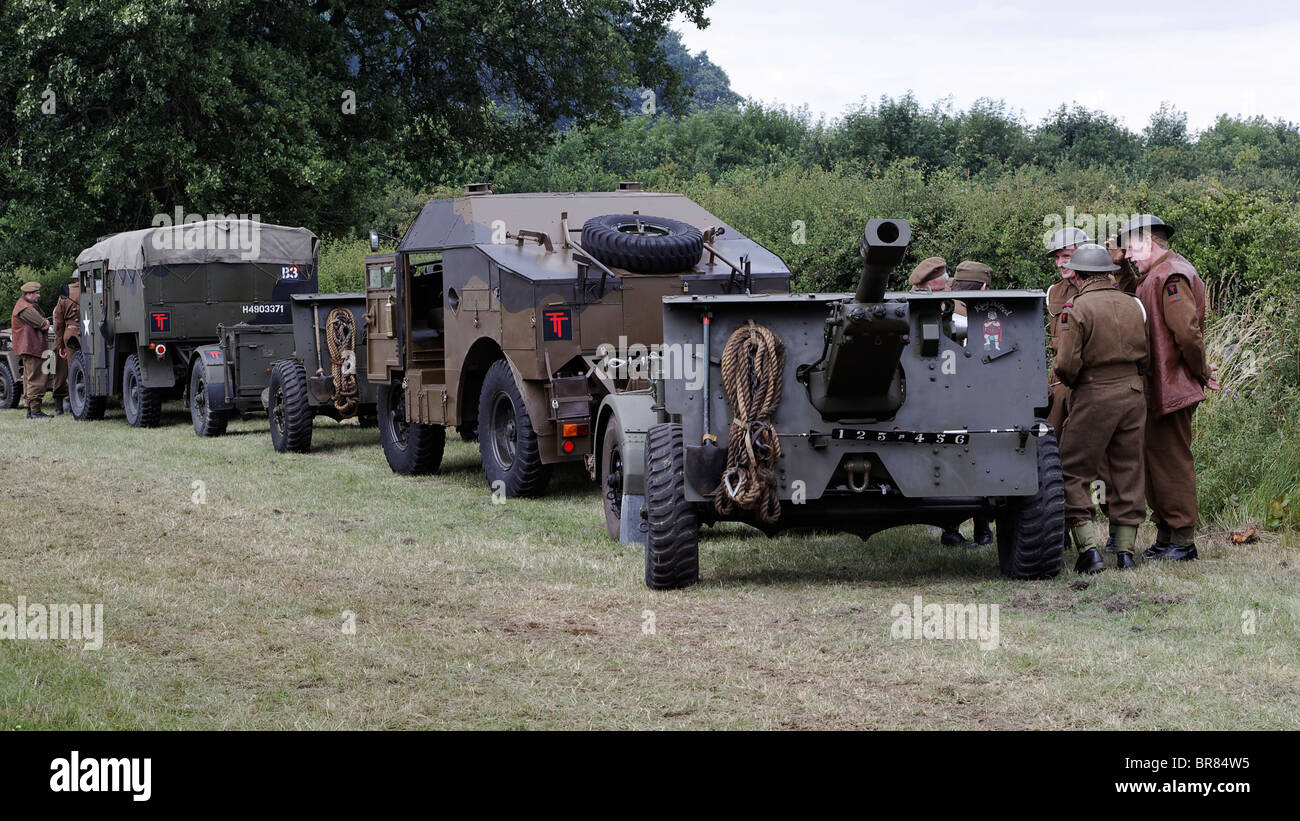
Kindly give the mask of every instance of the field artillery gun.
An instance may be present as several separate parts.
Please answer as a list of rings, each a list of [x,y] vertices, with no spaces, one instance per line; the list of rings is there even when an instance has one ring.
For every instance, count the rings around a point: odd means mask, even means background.
[[[907,221],[871,219],[860,247],[863,267],[856,294],[687,295],[664,297],[661,368],[649,389],[611,393],[600,404],[598,449],[624,451],[632,437],[644,437],[641,458],[621,458],[614,493],[620,493],[618,536],[622,542],[644,544],[646,584],[655,589],[684,587],[697,581],[699,525],[729,520],[749,523],[770,535],[789,528],[839,529],[866,538],[886,528],[915,523],[950,528],[979,513],[996,519],[1000,569],[1007,576],[1024,579],[1055,576],[1063,566],[1063,487],[1056,436],[1043,420],[1047,403],[1043,325],[1044,294],[1035,290],[989,290],[964,295],[971,319],[966,343],[953,334],[953,293],[885,293],[888,274],[903,259],[911,234]],[[673,363],[693,360],[704,377],[692,379]]]

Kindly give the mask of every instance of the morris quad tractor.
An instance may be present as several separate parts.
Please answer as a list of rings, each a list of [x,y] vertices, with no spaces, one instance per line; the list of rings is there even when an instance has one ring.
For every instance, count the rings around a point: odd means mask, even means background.
[[[69,396],[73,414],[80,420],[102,419],[109,396],[121,397],[128,423],[138,428],[160,425],[162,404],[165,399],[186,398],[196,373],[204,371],[198,349],[219,342],[218,327],[243,321],[256,325],[288,323],[290,295],[316,291],[317,239],[309,230],[261,223],[243,219],[205,221],[131,231],[106,237],[77,256],[82,325],[69,364]]]
[[[1054,576],[1061,570],[1064,528],[1062,479],[1056,438],[1045,422],[1043,294],[1037,291],[989,290],[964,295],[971,321],[966,343],[953,336],[954,293],[885,293],[886,280],[909,246],[911,226],[904,220],[870,220],[860,247],[863,265],[857,293],[745,295],[683,294],[663,298],[663,357],[677,347],[698,361],[702,377],[666,366],[647,390],[610,392],[599,408],[601,453],[620,453],[622,542],[644,544],[646,585],[655,589],[692,585],[699,577],[698,536],[701,523],[743,521],[770,535],[788,528],[836,529],[865,537],[906,523],[953,527],[978,513],[995,518],[1000,571],[1018,580]]]
[[[452,426],[468,441],[477,438],[488,485],[510,497],[541,495],[554,464],[591,460],[596,407],[607,393],[648,383],[640,370],[605,367],[613,359],[640,366],[662,339],[661,299],[668,295],[788,293],[790,272],[780,258],[681,195],[644,192],[629,182],[615,192],[495,195],[483,185],[470,186],[467,196],[429,201],[402,237],[391,264],[369,264],[367,276],[367,378],[376,385],[381,442],[391,469],[404,475],[437,471],[445,446],[445,427]],[[371,250],[378,250],[378,236],[371,232]]]
[[[272,444],[277,452],[305,452],[310,451],[314,418],[318,415],[340,420],[357,416],[365,427],[375,425],[375,392],[359,371],[365,359],[365,296],[360,293],[328,294],[295,294],[290,295],[291,324],[254,324],[218,325],[219,342],[198,348],[197,355],[204,366],[193,368],[190,384],[190,412],[197,436],[222,436],[231,415],[267,410]]]

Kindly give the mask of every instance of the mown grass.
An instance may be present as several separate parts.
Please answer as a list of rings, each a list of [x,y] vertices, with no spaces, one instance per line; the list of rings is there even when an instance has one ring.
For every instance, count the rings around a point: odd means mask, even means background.
[[[313,454],[275,455],[261,419],[235,423],[223,440],[198,440],[179,407],[169,407],[164,429],[131,430],[114,409],[102,423],[29,422],[17,411],[1,413],[0,602],[102,602],[107,624],[103,650],[85,651],[66,642],[0,641],[0,728],[34,728],[1295,728],[1300,725],[1300,563],[1294,535],[1268,535],[1258,544],[1230,547],[1219,533],[1201,535],[1202,562],[1024,584],[999,578],[994,550],[949,551],[921,527],[885,532],[867,542],[837,534],[798,534],[770,540],[738,525],[706,531],[702,544],[702,584],[685,592],[655,593],[641,585],[641,556],[606,540],[597,491],[579,469],[559,473],[547,498],[494,505],[481,477],[476,446],[452,441],[440,475],[413,479],[390,473],[373,430],[318,422]],[[917,595],[932,603],[999,604],[1001,646],[987,653],[968,641],[892,639],[890,608]],[[356,634],[343,633],[344,610],[356,614]],[[204,482],[205,504],[194,503],[195,481]]]

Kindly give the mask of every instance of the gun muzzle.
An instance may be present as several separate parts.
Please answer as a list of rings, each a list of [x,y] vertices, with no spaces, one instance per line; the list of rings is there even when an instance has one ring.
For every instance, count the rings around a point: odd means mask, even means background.
[[[868,221],[860,247],[860,254],[863,260],[863,269],[854,300],[860,303],[874,303],[883,301],[889,274],[901,261],[910,243],[910,224],[904,219],[873,219]]]

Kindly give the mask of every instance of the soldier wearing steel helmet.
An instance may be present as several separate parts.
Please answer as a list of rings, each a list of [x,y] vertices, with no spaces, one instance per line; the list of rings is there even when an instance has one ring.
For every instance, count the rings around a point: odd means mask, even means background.
[[[1143,555],[1151,559],[1184,561],[1197,559],[1194,535],[1197,518],[1196,469],[1191,449],[1192,419],[1197,404],[1205,398],[1205,389],[1218,390],[1218,384],[1206,359],[1203,332],[1206,307],[1205,286],[1193,265],[1169,247],[1174,228],[1152,214],[1133,217],[1119,229],[1115,244],[1119,253],[1134,267],[1138,278],[1136,293],[1147,313],[1151,365],[1147,374],[1146,396],[1148,407],[1144,444],[1146,494],[1157,529],[1156,543]]]
[[[1053,351],[1059,350],[1060,317],[1065,304],[1071,303],[1079,291],[1081,280],[1073,269],[1069,268],[1068,264],[1077,246],[1093,241],[1086,232],[1073,226],[1057,230],[1047,242],[1047,252],[1060,275],[1060,279],[1047,290],[1047,308],[1049,316],[1049,329],[1050,345]],[[1056,431],[1060,431],[1067,415],[1069,388],[1051,374],[1049,380],[1049,409],[1047,421]]]
[[[1081,277],[1077,296],[1063,305],[1059,318],[1059,341],[1054,361],[1054,373],[1070,390],[1070,411],[1060,438],[1062,470],[1065,477],[1066,519],[1079,552],[1075,568],[1079,573],[1098,573],[1106,568],[1090,524],[1095,512],[1090,486],[1106,463],[1111,475],[1107,488],[1108,511],[1116,541],[1117,569],[1135,568],[1133,551],[1139,526],[1145,518],[1143,447],[1146,417],[1145,376],[1148,354],[1145,310],[1139,301],[1116,288],[1110,273],[1118,269],[1105,248],[1092,242],[1077,246],[1067,266]]]

